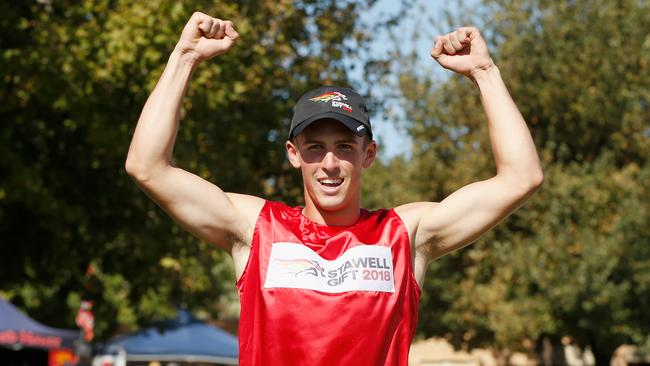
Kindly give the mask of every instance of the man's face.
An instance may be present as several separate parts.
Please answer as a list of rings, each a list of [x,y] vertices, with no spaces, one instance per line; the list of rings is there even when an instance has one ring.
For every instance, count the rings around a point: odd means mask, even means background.
[[[325,119],[311,124],[291,141],[286,142],[287,151],[291,164],[296,168],[301,168],[305,191],[306,204],[313,203],[319,210],[332,211],[339,210],[360,199],[360,186],[362,169],[369,167],[372,163],[376,154],[376,143],[356,135],[342,124],[334,120]]]

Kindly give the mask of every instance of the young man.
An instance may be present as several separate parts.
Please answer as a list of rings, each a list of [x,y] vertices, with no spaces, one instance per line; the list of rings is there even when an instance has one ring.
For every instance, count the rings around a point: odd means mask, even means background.
[[[543,176],[536,150],[524,120],[511,98],[479,32],[474,28],[461,28],[437,39],[431,55],[443,67],[470,77],[479,89],[488,120],[490,139],[498,173],[492,178],[463,187],[440,202],[415,202],[390,209],[370,212],[360,207],[361,172],[372,165],[377,148],[362,98],[349,88],[323,87],[307,93],[297,103],[286,147],[290,163],[301,170],[304,184],[305,207],[289,207],[257,197],[224,192],[211,183],[172,165],[172,151],[179,122],[180,105],[193,70],[201,62],[227,52],[239,37],[232,23],[195,12],[187,24],[159,82],[146,103],[136,128],[126,163],[126,170],[147,194],[186,229],[195,235],[229,252],[233,258],[242,305],[239,336],[240,365],[406,365],[409,346],[417,321],[417,304],[426,268],[430,262],[475,240],[522,204],[541,184]]]

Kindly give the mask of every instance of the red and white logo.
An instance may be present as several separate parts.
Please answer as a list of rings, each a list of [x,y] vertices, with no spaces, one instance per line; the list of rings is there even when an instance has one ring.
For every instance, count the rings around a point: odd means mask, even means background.
[[[334,107],[340,108],[348,112],[352,112],[352,108],[350,105],[343,102],[348,99],[346,95],[342,94],[343,93],[332,91],[334,92],[327,92],[309,99],[311,101],[317,103],[326,103],[331,102],[331,106]]]
[[[283,243],[273,243],[264,288],[295,288],[315,290],[330,293],[339,293],[351,291],[374,291],[395,293],[392,253],[389,247],[374,245],[360,245],[349,249],[336,260],[327,260],[321,257],[307,246],[301,244],[281,242]]]

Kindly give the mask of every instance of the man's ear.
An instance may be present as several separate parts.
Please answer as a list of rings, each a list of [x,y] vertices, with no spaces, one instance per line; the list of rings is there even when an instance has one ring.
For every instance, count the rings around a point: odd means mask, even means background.
[[[363,164],[363,168],[369,168],[375,160],[377,151],[377,144],[374,140],[370,142],[369,142],[365,148]]]
[[[286,149],[288,158],[291,164],[294,168],[300,168],[300,166],[299,151],[297,147],[292,141],[288,140],[287,140],[285,144]]]

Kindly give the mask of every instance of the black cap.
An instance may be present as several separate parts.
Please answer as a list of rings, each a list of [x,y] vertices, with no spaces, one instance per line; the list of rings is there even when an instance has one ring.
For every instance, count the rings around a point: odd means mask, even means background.
[[[367,108],[363,99],[360,95],[351,89],[347,88],[332,86],[323,86],[305,93],[296,104],[289,132],[289,139],[299,134],[308,126],[314,122],[326,118],[330,118],[340,122],[359,136],[368,135],[372,140],[372,131]]]

